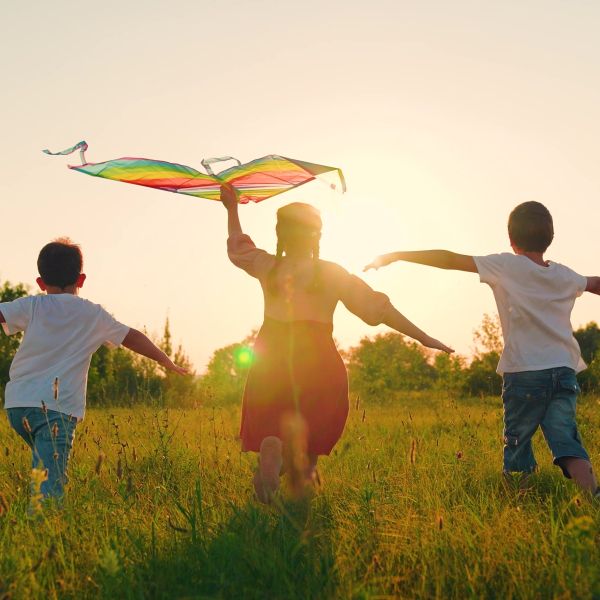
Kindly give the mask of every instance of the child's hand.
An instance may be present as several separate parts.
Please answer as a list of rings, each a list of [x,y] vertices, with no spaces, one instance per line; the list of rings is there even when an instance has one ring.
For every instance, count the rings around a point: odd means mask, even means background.
[[[159,363],[167,370],[177,373],[179,375],[189,375],[190,373],[188,369],[175,364],[168,357]]]
[[[447,346],[438,340],[428,336],[428,337],[421,341],[422,345],[426,347],[434,349],[443,351],[449,354],[454,353],[454,349]]]
[[[220,199],[223,204],[227,210],[237,206],[238,202],[238,195],[235,189],[231,185],[227,184],[222,184],[220,190]]]
[[[385,254],[376,257],[373,261],[364,267],[363,271],[365,272],[371,269],[377,270],[381,267],[389,265],[390,263],[394,261],[391,254]]]

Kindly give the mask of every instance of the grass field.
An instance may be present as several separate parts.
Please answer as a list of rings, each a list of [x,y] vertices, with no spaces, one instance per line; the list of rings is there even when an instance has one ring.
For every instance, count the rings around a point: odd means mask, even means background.
[[[600,598],[600,509],[579,496],[577,490],[552,467],[542,439],[536,439],[540,469],[532,489],[523,495],[504,487],[499,476],[501,451],[501,407],[498,399],[456,401],[428,396],[414,396],[387,407],[353,406],[347,428],[335,451],[320,464],[323,487],[308,500],[291,500],[284,491],[274,507],[260,507],[253,499],[250,483],[254,458],[239,452],[237,440],[238,410],[222,409],[171,410],[133,409],[91,410],[77,432],[69,492],[63,511],[47,511],[42,518],[27,517],[30,455],[0,416],[1,481],[0,526],[0,599],[44,598]],[[600,401],[589,397],[580,403],[581,434],[597,465],[600,461]]]

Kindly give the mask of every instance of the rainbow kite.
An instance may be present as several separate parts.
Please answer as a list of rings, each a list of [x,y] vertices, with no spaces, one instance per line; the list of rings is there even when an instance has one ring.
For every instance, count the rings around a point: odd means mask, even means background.
[[[232,157],[221,157],[201,160],[207,174],[183,165],[157,160],[125,157],[100,163],[87,163],[84,153],[88,148],[87,142],[83,141],[72,147],[60,152],[43,151],[47,154],[56,155],[67,155],[79,150],[82,164],[68,167],[74,170],[91,175],[132,184],[213,200],[220,200],[220,186],[225,183],[234,187],[238,191],[240,203],[258,202],[296,187],[318,178],[325,179],[327,174],[334,175],[335,181],[329,183],[331,188],[346,191],[344,178],[340,169],[274,155],[265,156],[244,164]],[[222,161],[234,161],[238,164],[216,174],[212,172],[211,164]]]

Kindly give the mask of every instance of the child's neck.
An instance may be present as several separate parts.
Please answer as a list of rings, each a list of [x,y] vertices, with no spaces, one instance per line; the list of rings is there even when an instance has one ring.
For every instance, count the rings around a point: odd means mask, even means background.
[[[45,291],[49,295],[61,294],[65,294],[78,295],[78,288],[75,284],[71,286],[66,286],[65,288],[61,288],[57,286],[47,286]]]
[[[536,252],[524,251],[518,248],[513,248],[514,252],[518,255],[522,255],[526,257],[535,263],[541,266],[547,267],[550,264],[544,258],[543,252]]]

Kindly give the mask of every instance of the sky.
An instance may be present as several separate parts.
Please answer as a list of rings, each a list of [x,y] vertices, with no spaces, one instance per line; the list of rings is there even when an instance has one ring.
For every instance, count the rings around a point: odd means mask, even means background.
[[[545,203],[554,215],[556,236],[547,256],[586,275],[598,275],[600,101],[600,3],[590,0],[428,0],[234,1],[230,2],[133,0],[86,3],[57,0],[45,3],[6,2],[1,9],[0,42],[2,145],[0,279],[35,285],[37,254],[44,243],[65,234],[82,245],[88,279],[80,295],[101,304],[125,324],[159,334],[168,316],[173,334],[201,372],[215,349],[240,340],[262,323],[262,296],[259,285],[226,259],[226,211],[217,203],[89,177],[66,169],[78,156],[48,157],[41,149],[61,150],[85,138],[89,145],[87,159],[94,163],[124,156],[155,158],[200,167],[201,158],[228,154],[245,161],[272,153],[343,168],[349,191],[342,197],[316,182],[259,204],[241,207],[242,225],[260,247],[275,251],[275,210],[292,200],[311,202],[323,211],[324,222],[321,255],[358,274],[375,255],[388,251],[439,248],[475,255],[510,251],[506,231],[507,214],[518,203],[533,199]],[[371,286],[388,294],[397,308],[427,332],[467,355],[473,351],[473,334],[484,314],[495,312],[492,292],[473,275],[399,263],[363,276]],[[335,339],[346,348],[387,327],[369,327],[340,306],[335,317]],[[587,294],[577,302],[572,318],[575,327],[600,318],[600,298]]]

